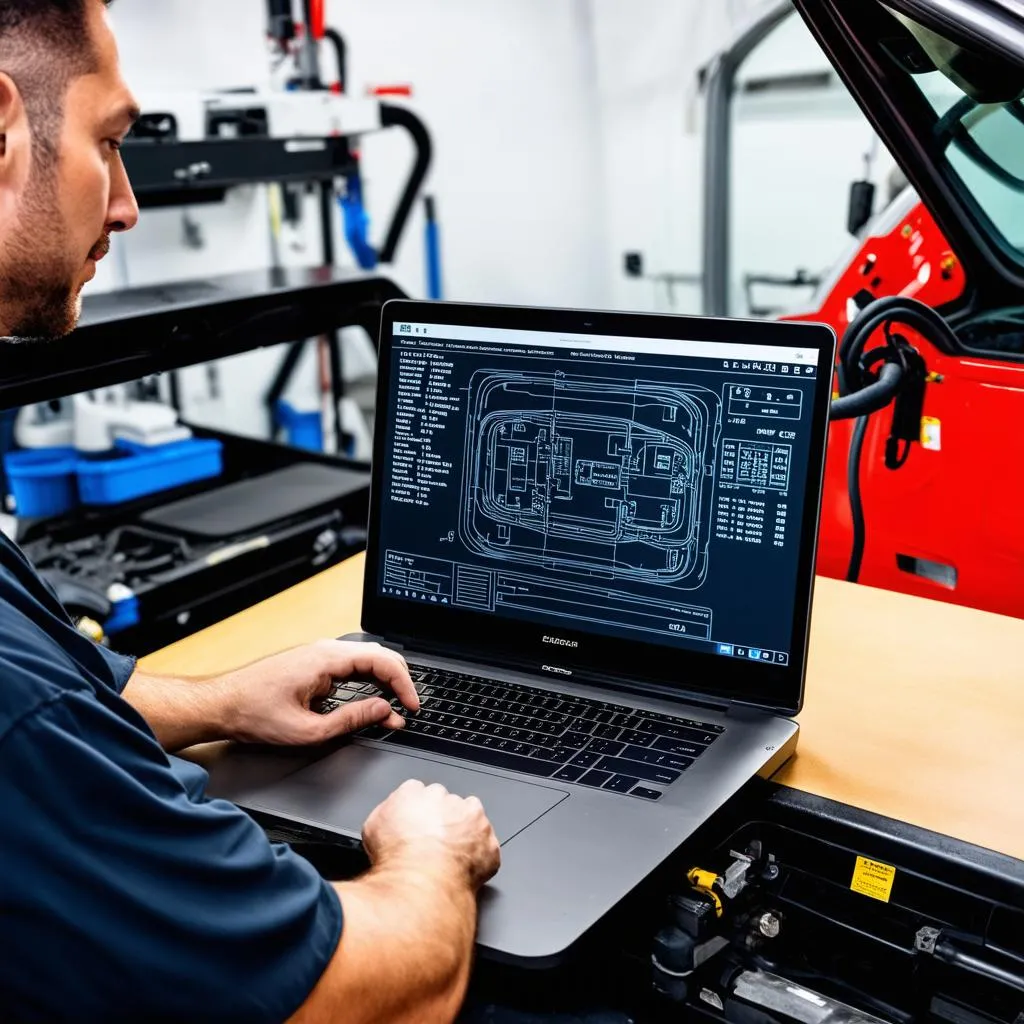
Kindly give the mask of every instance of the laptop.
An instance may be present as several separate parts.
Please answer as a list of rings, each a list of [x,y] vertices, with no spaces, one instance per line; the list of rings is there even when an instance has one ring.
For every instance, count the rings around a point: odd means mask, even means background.
[[[355,838],[372,808],[409,777],[481,798],[503,845],[503,869],[482,894],[479,946],[501,959],[540,966],[554,962],[753,776],[770,776],[795,751],[802,698],[835,339],[829,327],[812,324],[400,301],[383,307],[370,520],[360,635],[403,652],[424,703],[402,732],[367,731],[305,767],[230,794],[244,807]],[[321,708],[325,712],[379,691],[371,681],[340,682]]]

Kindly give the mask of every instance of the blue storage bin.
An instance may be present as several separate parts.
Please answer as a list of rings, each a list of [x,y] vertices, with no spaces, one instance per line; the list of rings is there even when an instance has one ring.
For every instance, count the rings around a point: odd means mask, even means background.
[[[47,518],[63,514],[78,505],[78,495],[76,473],[78,454],[73,448],[26,449],[8,453],[4,457],[4,465],[17,516],[27,518]]]
[[[114,603],[110,614],[103,626],[105,633],[111,636],[134,626],[140,622],[139,598],[133,594]]]
[[[276,403],[275,412],[278,423],[284,428],[290,445],[297,448],[319,452],[323,450],[323,438],[322,417],[320,411],[301,412],[285,400],[280,400]]]
[[[123,440],[117,442],[114,456],[92,460],[80,459],[78,463],[78,483],[81,502],[91,505],[114,505],[172,488],[220,475],[223,470],[223,444],[218,440],[194,438],[151,447]]]

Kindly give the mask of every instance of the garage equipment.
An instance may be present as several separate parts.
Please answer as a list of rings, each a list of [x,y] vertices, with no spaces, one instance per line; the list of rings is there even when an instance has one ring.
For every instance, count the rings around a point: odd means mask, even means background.
[[[432,141],[428,129],[409,105],[390,102],[381,96],[355,97],[347,93],[347,47],[340,33],[326,25],[324,5],[316,0],[296,4],[267,0],[267,27],[272,63],[272,87],[247,87],[216,91],[151,91],[140,96],[143,114],[122,147],[123,160],[141,207],[182,207],[223,201],[229,190],[241,185],[261,183],[273,185],[269,201],[275,263],[279,262],[281,226],[300,222],[309,193],[317,197],[322,262],[327,267],[335,265],[335,233],[338,226],[358,266],[367,271],[394,261],[432,164]],[[378,243],[373,240],[364,203],[360,161],[361,142],[367,135],[394,128],[405,131],[413,144],[413,161],[392,215]],[[326,384],[329,370],[331,394],[324,390],[321,449],[343,452],[351,450],[352,432],[345,427],[356,407],[351,403],[339,413],[345,389],[341,341],[333,331],[318,340]],[[297,338],[282,358],[279,379],[286,384],[309,341]],[[322,48],[332,48],[338,76],[332,82],[321,73]],[[274,431],[286,425],[278,417],[280,393],[273,388],[267,404]],[[185,235],[199,245],[196,225],[186,218]],[[438,274],[428,260],[428,289],[436,287]],[[427,225],[427,245],[436,234],[436,226]]]
[[[150,494],[128,492],[114,475],[120,460],[105,458],[87,464],[89,484],[113,500],[35,507],[38,519],[20,522],[22,547],[74,616],[91,619],[90,631],[114,637],[119,651],[142,654],[235,612],[362,548],[364,543],[368,496],[368,465],[184,424],[193,436],[178,443],[217,451],[219,468],[211,480],[177,479],[174,487]],[[69,337],[41,346],[16,346],[0,371],[0,404],[11,408],[64,397],[69,389],[102,388],[267,345],[348,326],[361,326],[375,337],[382,303],[402,293],[383,276],[324,269],[253,273],[87,298],[81,327]],[[81,453],[72,452],[71,471],[78,474],[76,497],[89,497]],[[176,443],[144,450],[166,457]],[[108,434],[121,415],[107,421]]]
[[[1024,877],[1019,862],[902,824],[782,787],[756,783],[701,838],[681,855],[675,871],[679,884],[662,914],[664,925],[654,940],[653,983],[662,1000],[686,1007],[686,1012],[656,1019],[708,1019],[738,1022],[946,1022],[1014,1022],[1024,1007]],[[681,869],[696,859],[721,911],[712,913],[705,890]]]

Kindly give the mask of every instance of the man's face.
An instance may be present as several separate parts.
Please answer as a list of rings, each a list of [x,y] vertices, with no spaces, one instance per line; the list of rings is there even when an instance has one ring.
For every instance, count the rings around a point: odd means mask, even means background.
[[[57,143],[58,160],[51,166],[42,165],[33,152],[17,201],[13,225],[0,240],[0,315],[8,332],[19,337],[59,337],[73,330],[80,316],[82,287],[95,276],[97,262],[109,251],[111,232],[129,230],[137,223],[138,209],[118,150],[137,113],[136,105],[121,76],[116,45],[102,3],[89,2],[89,30],[97,58],[97,72],[73,78],[65,96],[62,125]]]

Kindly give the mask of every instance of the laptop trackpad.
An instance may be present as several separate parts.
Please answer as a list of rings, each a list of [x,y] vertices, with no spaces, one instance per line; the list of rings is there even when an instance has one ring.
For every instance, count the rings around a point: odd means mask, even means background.
[[[374,808],[406,780],[417,779],[427,784],[439,783],[460,797],[478,796],[503,844],[568,796],[565,791],[496,776],[481,770],[433,761],[413,755],[361,745],[348,746],[266,788],[247,793],[241,805],[358,837],[364,822]]]

